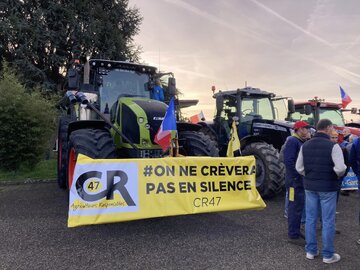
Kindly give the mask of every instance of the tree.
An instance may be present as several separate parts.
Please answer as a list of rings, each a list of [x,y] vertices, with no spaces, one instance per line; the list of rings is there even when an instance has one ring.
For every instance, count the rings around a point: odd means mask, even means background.
[[[0,168],[8,170],[16,170],[21,166],[32,167],[40,160],[44,157],[44,153],[49,147],[49,138],[53,131],[55,126],[54,122],[55,116],[55,106],[49,101],[43,98],[40,92],[35,90],[28,92],[16,77],[13,71],[9,70],[6,64],[4,65],[2,75],[0,79]]]
[[[11,66],[15,68],[21,79],[29,89],[37,84],[43,85],[47,90],[50,86],[53,90],[56,85],[62,84],[64,77],[64,72],[75,59],[84,59],[88,57],[95,57],[116,60],[127,60],[134,61],[138,60],[139,48],[133,44],[133,36],[138,33],[142,19],[137,8],[128,8],[128,0],[55,0],[51,1],[41,0],[9,0],[0,2],[0,60],[6,60]]]

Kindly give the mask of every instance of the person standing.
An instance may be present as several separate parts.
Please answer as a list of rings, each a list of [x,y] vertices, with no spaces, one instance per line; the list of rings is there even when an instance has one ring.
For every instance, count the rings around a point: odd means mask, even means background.
[[[304,196],[303,177],[296,170],[295,165],[300,149],[303,144],[309,137],[309,129],[310,127],[308,123],[304,121],[297,121],[294,125],[294,131],[293,135],[287,138],[283,151],[285,170],[285,184],[287,192],[288,204],[287,214],[288,218],[288,232],[289,242],[296,244],[303,245],[305,244],[304,235],[300,232],[302,215],[303,214],[305,198]]]
[[[349,160],[349,153],[345,145],[344,147],[343,144],[339,144],[343,154],[344,162],[347,168],[344,174],[341,178],[339,184],[339,190],[337,193],[337,202],[338,204],[340,192],[341,193],[342,192],[341,187],[343,179],[345,178],[348,172],[350,167]],[[330,140],[335,143],[338,144],[338,141],[339,137],[338,133],[335,129],[331,131],[330,136]],[[335,233],[340,235],[340,231],[337,229],[335,229]],[[340,212],[336,212],[337,215]]]
[[[360,196],[360,138],[356,138],[353,142],[351,147],[350,154],[350,159],[349,157],[350,164],[353,170],[353,171],[357,177],[358,181],[358,188],[359,198]],[[358,243],[360,246],[360,236],[357,241],[357,245]],[[360,208],[359,210],[359,226],[360,224]]]
[[[151,98],[160,101],[164,101],[164,91],[161,85],[160,79],[156,79],[155,81],[155,85],[151,91]]]
[[[346,167],[340,146],[330,140],[330,135],[333,129],[333,123],[328,119],[321,119],[316,126],[317,132],[310,140],[304,143],[300,150],[296,164],[296,169],[300,174],[304,175],[305,203],[306,213],[305,234],[306,244],[305,248],[307,259],[313,259],[319,255],[316,236],[316,224],[320,206],[322,222],[322,254],[324,263],[334,263],[340,260],[340,255],[334,252],[335,221],[337,192],[339,188],[340,177],[345,173]]]

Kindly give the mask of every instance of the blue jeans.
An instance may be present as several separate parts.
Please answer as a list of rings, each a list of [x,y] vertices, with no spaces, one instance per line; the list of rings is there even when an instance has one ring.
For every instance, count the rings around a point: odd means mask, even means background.
[[[320,203],[321,214],[322,222],[322,244],[323,248],[322,253],[323,258],[331,258],[334,253],[335,220],[336,210],[336,204],[337,192],[317,192],[313,191],[305,190],[306,204],[305,202],[306,212],[305,235],[306,241],[306,245],[305,247],[306,251],[314,255],[317,253],[318,249],[317,245],[316,230],[316,226],[317,220],[319,213],[319,201]]]

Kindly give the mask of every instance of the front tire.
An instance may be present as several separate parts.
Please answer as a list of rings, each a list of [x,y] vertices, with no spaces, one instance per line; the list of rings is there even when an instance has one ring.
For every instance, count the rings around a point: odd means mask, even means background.
[[[214,141],[208,136],[200,132],[190,131],[179,131],[179,147],[180,145],[179,154],[186,156],[204,156],[219,157],[219,152],[216,142]]]
[[[264,142],[255,142],[257,143],[252,143],[245,147],[245,148],[242,152],[242,156],[254,155],[256,160],[256,187],[260,194],[264,198],[270,198],[281,192],[284,185],[285,169],[283,162],[280,161],[278,151],[271,145]]]
[[[94,159],[109,159],[117,157],[116,153],[116,149],[113,140],[109,131],[100,129],[81,129],[75,131],[71,133],[69,140],[69,153],[68,157],[67,178],[68,189],[72,188],[71,187],[76,163],[78,155],[82,154]]]
[[[65,189],[66,189],[67,185],[67,169],[68,147],[68,127],[71,122],[74,121],[74,118],[70,116],[63,116],[59,119],[58,136],[58,143],[57,164],[57,181],[60,188]]]

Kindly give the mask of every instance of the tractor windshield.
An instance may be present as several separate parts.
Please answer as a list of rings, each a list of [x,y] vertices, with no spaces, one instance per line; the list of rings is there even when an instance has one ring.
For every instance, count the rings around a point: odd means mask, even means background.
[[[274,120],[275,116],[274,117],[274,112],[271,100],[267,97],[261,96],[255,97],[257,96],[251,96],[249,97],[243,97],[241,105],[241,117],[243,121],[250,121],[254,119],[261,119]]]
[[[342,114],[339,110],[335,109],[324,108],[320,108],[319,113],[320,111],[320,115],[319,119],[327,119],[331,120],[332,123],[337,126],[345,126],[344,120]]]
[[[305,121],[310,124],[310,125],[315,126],[315,124],[314,115],[312,114],[306,115],[303,109],[300,109],[300,112],[297,107],[295,112],[290,114],[290,116],[286,119],[293,122],[301,120]]]
[[[319,119],[329,119],[334,125],[341,126],[345,126],[344,120],[342,115],[340,111],[336,109],[328,108],[319,108]],[[314,112],[308,115],[307,116],[303,107],[297,107],[295,112],[291,114],[289,120],[291,121],[295,121],[302,120],[306,121],[311,125],[315,126],[316,125]]]
[[[112,105],[116,102],[119,96],[132,96],[150,98],[150,92],[148,89],[149,76],[146,74],[128,70],[120,69],[113,69],[101,73],[101,85],[99,86],[100,106],[102,113],[106,108],[110,109]]]

